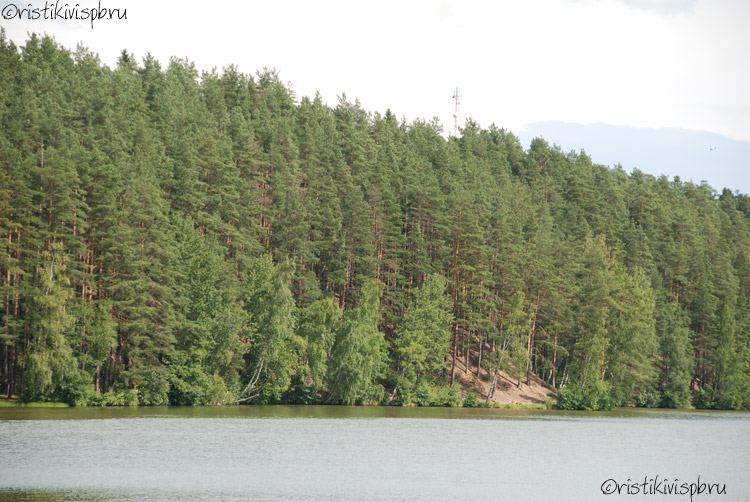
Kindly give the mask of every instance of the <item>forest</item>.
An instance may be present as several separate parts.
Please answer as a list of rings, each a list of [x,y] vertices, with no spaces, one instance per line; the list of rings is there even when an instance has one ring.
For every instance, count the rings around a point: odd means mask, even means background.
[[[189,60],[173,58],[165,68],[155,58],[122,52],[113,69],[84,47],[69,51],[49,37],[32,35],[21,48],[0,33],[0,394],[29,402],[63,402],[76,405],[174,405],[247,403],[461,405],[456,360],[470,361],[465,370],[494,379],[501,370],[521,382],[533,373],[558,390],[558,407],[590,410],[618,406],[750,409],[750,197],[739,192],[595,164],[585,151],[567,152],[539,137],[525,150],[511,131],[467,120],[458,135],[446,136],[438,120],[398,120],[393,112],[369,112],[342,94],[334,107],[315,97],[299,97],[274,69],[247,76],[234,67],[199,73]]]

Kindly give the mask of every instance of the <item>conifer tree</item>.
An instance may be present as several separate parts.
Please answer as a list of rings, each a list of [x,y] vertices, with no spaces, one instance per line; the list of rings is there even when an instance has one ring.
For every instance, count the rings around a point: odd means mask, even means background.
[[[47,36],[31,35],[22,47],[16,46],[0,33],[0,394],[74,403],[136,404],[242,402],[371,402],[392,400],[429,404],[454,402],[457,388],[441,385],[460,368],[466,378],[497,378],[501,369],[530,384],[534,373],[561,390],[559,401],[563,407],[600,408],[616,405],[750,408],[750,196],[598,164],[583,151],[568,153],[538,137],[525,152],[512,132],[468,120],[459,134],[445,139],[438,120],[398,121],[394,112],[369,112],[343,96],[330,107],[318,96],[299,99],[274,69],[249,77],[232,68],[200,74],[189,60],[172,59],[165,68],[150,54],[141,63],[125,49],[112,69],[81,45],[71,52]],[[450,301],[448,349],[445,345],[444,304]]]

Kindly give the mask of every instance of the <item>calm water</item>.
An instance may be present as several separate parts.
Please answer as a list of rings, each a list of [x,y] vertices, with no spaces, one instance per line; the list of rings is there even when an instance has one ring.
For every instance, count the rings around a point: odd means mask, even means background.
[[[685,483],[718,483],[726,489],[726,495],[695,495],[692,500],[721,501],[750,500],[750,413],[682,412],[639,410],[593,413],[517,410],[419,409],[409,408],[247,406],[219,408],[89,408],[61,409],[0,408],[0,500],[124,500],[472,500],[690,500],[690,495],[639,494],[603,495],[601,484],[611,478],[629,484],[648,482],[647,490],[663,479]]]

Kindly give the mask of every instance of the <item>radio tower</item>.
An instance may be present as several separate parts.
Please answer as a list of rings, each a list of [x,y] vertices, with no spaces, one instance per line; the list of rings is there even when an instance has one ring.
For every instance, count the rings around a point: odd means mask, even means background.
[[[458,125],[459,109],[461,102],[461,97],[458,87],[456,87],[453,97],[454,103],[454,115],[453,113],[454,121],[454,135],[458,137]]]

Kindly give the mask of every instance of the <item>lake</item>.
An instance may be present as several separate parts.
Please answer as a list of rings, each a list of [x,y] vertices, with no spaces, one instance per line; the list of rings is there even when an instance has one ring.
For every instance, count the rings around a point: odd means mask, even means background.
[[[48,408],[0,408],[0,500],[16,501],[265,500],[533,500],[691,500],[690,490],[704,489],[692,500],[750,501],[750,413],[626,409],[606,413],[481,409],[309,406],[236,406],[230,407]],[[620,494],[603,494],[619,488]],[[668,495],[670,488],[680,495]]]

